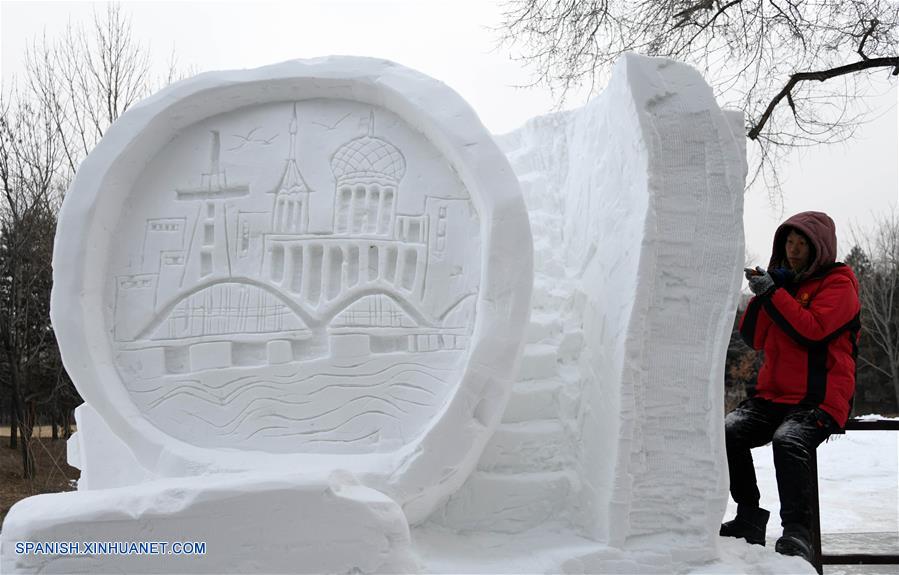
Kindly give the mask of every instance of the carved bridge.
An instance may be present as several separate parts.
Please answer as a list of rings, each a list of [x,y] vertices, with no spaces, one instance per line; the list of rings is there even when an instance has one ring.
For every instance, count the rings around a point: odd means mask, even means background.
[[[382,292],[391,296],[420,325],[428,325],[432,323],[415,303],[422,300],[426,270],[427,248],[424,243],[405,243],[383,238],[297,238],[293,236],[268,236],[268,246],[263,264],[262,277],[276,286],[290,299],[296,301],[309,315],[303,319],[315,325],[326,324],[342,309],[358,297],[360,290],[364,293]]]
[[[380,294],[388,297],[397,308],[394,321],[385,325],[370,324],[371,327],[435,327],[435,323],[420,307],[424,278],[424,245],[408,245],[390,241],[333,239],[299,239],[295,238],[273,239],[270,252],[263,265],[263,280],[247,277],[219,277],[198,284],[186,293],[182,292],[159,308],[152,322],[143,329],[136,339],[177,339],[243,333],[247,334],[286,331],[314,330],[326,326],[339,314],[363,297]]]

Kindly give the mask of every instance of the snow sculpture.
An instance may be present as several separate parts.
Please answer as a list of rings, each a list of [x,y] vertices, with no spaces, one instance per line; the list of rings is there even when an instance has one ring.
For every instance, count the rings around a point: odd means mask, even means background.
[[[77,415],[85,434],[71,443],[70,457],[85,473],[81,489],[111,489],[109,497],[134,514],[164,515],[155,502],[180,483],[199,500],[228,499],[189,477],[228,474],[260,488],[255,474],[291,475],[301,505],[336,516],[335,522],[364,523],[365,501],[376,501],[390,513],[370,513],[393,545],[382,554],[392,557],[409,544],[394,521],[398,508],[409,522],[421,521],[466,479],[497,423],[507,400],[527,320],[532,278],[532,243],[521,191],[503,154],[463,100],[442,84],[389,62],[352,56],[289,62],[256,70],[205,74],[174,85],[130,110],[115,124],[81,168],[61,212],[54,261],[53,320],[66,366],[86,402]],[[80,513],[55,514],[51,499],[29,505],[70,526],[110,514],[82,493],[61,495]],[[330,483],[344,490],[356,480],[370,492],[348,507],[327,494]],[[349,555],[365,571],[396,562],[371,563],[362,547]],[[250,516],[262,533],[289,526],[264,526],[265,516]],[[184,518],[211,513],[187,503]],[[351,571],[344,558],[323,570]]]
[[[813,572],[805,561],[716,537],[727,497],[723,433],[723,364],[739,290],[743,254],[742,196],[746,165],[740,113],[721,111],[699,73],[683,64],[628,55],[619,62],[604,93],[581,109],[539,118],[498,139],[509,159],[502,158],[467,109],[441,85],[395,65],[345,58],[282,65],[249,72],[206,75],[172,89],[184,106],[157,97],[126,115],[103,145],[122,154],[92,157],[81,172],[106,174],[103,202],[66,203],[63,226],[90,232],[59,248],[60,291],[74,316],[62,316],[62,298],[54,300],[57,326],[72,335],[82,320],[91,332],[64,351],[89,403],[78,410],[79,430],[68,457],[82,467],[81,493],[34,497],[14,507],[3,529],[3,570],[242,571],[536,573]],[[148,521],[161,538],[212,536],[201,528],[223,515],[242,525],[212,540],[217,548],[244,548],[219,557],[100,563],[13,557],[8,542],[19,539],[149,538],[121,510]],[[358,387],[350,377],[326,391],[322,376],[304,391],[324,408],[307,404],[290,383],[299,367],[359,375],[399,354],[429,367],[403,374],[402,387]],[[336,411],[303,426],[309,408],[329,410],[341,405],[347,418],[369,409],[349,430],[332,429]],[[517,375],[508,374],[518,343],[501,335],[523,333],[527,343]],[[532,247],[510,168],[521,183],[535,240]],[[532,258],[535,280],[530,323],[524,323]],[[456,370],[455,394],[433,379]],[[385,400],[405,410],[399,421],[388,416]],[[133,142],[128,137],[151,124],[162,127]],[[341,547],[347,524],[359,547]],[[91,381],[129,382],[102,391]],[[266,381],[236,379],[263,371]],[[272,321],[278,325],[278,337],[264,336]],[[277,410],[265,403],[280,390]],[[473,310],[463,295],[477,291]],[[428,284],[431,267],[443,281]],[[244,326],[234,339],[232,320]],[[254,194],[265,199],[245,208]]]
[[[433,523],[454,529],[506,534],[539,533],[518,546],[509,543],[494,556],[536,555],[544,548],[547,564],[526,561],[516,567],[530,571],[619,572],[681,572],[684,562],[703,562],[717,557],[717,534],[727,498],[723,429],[723,361],[738,299],[743,258],[742,197],[746,166],[741,114],[720,110],[709,87],[694,69],[671,61],[627,55],[618,62],[604,92],[581,109],[533,119],[517,131],[499,138],[523,186],[535,240],[535,285],[528,341],[519,378],[502,421],[470,479],[433,517]],[[653,543],[652,535],[666,538],[664,544]],[[435,542],[432,554],[442,557]]]
[[[583,273],[585,344],[582,368],[596,383],[587,386],[582,416],[584,439],[581,475],[590,487],[582,494],[590,528],[619,544],[640,536],[675,531],[694,537],[693,548],[700,557],[713,547],[726,500],[726,462],[722,437],[724,360],[738,298],[743,257],[742,196],[746,172],[742,114],[722,112],[698,72],[686,66],[663,60],[641,62],[631,55],[617,70],[622,81],[612,84],[606,99],[629,102],[616,124],[602,121],[590,131],[574,128],[572,142],[594,151],[595,130],[615,133],[621,144],[607,151],[607,162],[614,162],[619,149],[641,150],[636,179],[619,172],[598,186],[602,207],[591,197],[581,196],[565,217],[565,229],[572,242],[566,261]],[[568,174],[577,182],[598,176],[597,169],[584,165]],[[595,454],[605,449],[614,454],[613,464]],[[610,239],[632,249],[611,250]],[[617,437],[616,445],[608,445],[609,437]],[[614,343],[609,334],[622,333]]]

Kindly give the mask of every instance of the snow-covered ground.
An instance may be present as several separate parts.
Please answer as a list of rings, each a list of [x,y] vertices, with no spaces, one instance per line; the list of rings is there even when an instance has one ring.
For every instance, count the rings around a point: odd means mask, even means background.
[[[843,435],[836,435],[818,448],[819,499],[821,512],[822,545],[824,553],[899,553],[899,431],[851,431]],[[769,548],[780,535],[779,506],[771,449],[769,445],[753,450],[763,507],[771,511],[767,534]],[[899,573],[899,566],[835,566],[825,566],[825,575]],[[737,507],[730,500],[726,519],[732,517]],[[724,551],[738,551],[743,545],[729,546]]]
[[[850,431],[823,444],[818,451],[821,516],[825,553],[899,553],[899,433],[892,431]],[[632,549],[625,553],[576,537],[568,525],[555,524],[541,526],[516,536],[512,541],[496,534],[473,532],[454,533],[431,525],[413,531],[415,546],[430,573],[499,573],[590,572],[586,559],[601,557],[606,565],[620,557],[620,572],[650,572],[654,554],[661,547],[658,541],[646,541],[645,554]],[[703,565],[684,565],[686,573],[693,575],[784,574],[814,573],[812,566],[800,559],[780,556],[773,551],[773,543],[780,535],[778,498],[770,445],[753,450],[763,505],[773,513],[768,526],[768,543],[766,547],[753,546],[738,540],[722,538],[719,542],[721,560]],[[825,566],[825,575],[877,575],[897,572],[897,566],[867,566]],[[730,501],[726,519],[735,513],[735,505]]]
[[[821,527],[823,533],[899,532],[899,505],[897,473],[899,469],[899,431],[851,431],[843,435],[836,435],[818,448],[819,493],[821,510]],[[779,537],[779,505],[770,445],[753,450],[763,507],[771,511],[772,517],[768,526],[768,538]],[[727,512],[732,515],[737,507],[731,500]]]

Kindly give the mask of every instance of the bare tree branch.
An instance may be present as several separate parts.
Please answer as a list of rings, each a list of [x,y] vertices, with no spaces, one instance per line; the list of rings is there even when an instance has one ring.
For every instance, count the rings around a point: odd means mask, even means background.
[[[516,50],[512,56],[530,63],[535,72],[533,85],[548,85],[561,104],[575,87],[602,85],[618,57],[628,51],[678,59],[694,65],[705,75],[723,106],[741,109],[745,114],[747,135],[765,152],[758,155],[762,164],[751,171],[776,182],[777,161],[786,154],[774,150],[843,140],[851,136],[856,125],[867,118],[863,115],[847,114],[847,104],[864,92],[865,71],[875,69],[877,64],[856,64],[855,60],[879,62],[899,73],[895,60],[899,55],[899,1],[886,0],[642,0],[626,3],[592,0],[506,0],[499,41]],[[840,71],[843,82],[825,82],[813,74],[825,74],[829,71]],[[790,112],[781,113],[778,103],[786,97]],[[783,87],[795,77],[789,89]],[[820,80],[804,83],[804,78]]]
[[[38,409],[70,410],[81,401],[64,372],[48,314],[52,275],[51,263],[57,214],[66,187],[82,161],[116,119],[135,102],[150,92],[148,52],[133,38],[129,20],[117,4],[109,4],[104,12],[94,14],[92,27],[84,28],[70,23],[63,34],[54,41],[44,37],[32,42],[25,54],[25,76],[22,90],[13,87],[0,95],[0,380],[13,408],[22,450],[23,473],[27,477],[34,473],[31,432]],[[167,73],[170,79],[177,75],[173,60]]]
[[[895,57],[868,59],[831,69],[812,72],[803,72],[792,75],[789,81],[771,101],[756,124],[748,133],[748,139],[756,140],[779,102],[785,97],[791,98],[791,91],[799,82],[815,80],[821,82],[832,78],[857,72],[866,69],[882,67],[894,67],[893,75],[899,74],[899,56]],[[789,106],[795,111],[795,106],[791,101]]]
[[[899,406],[899,213],[894,211],[886,215],[879,216],[871,229],[864,231],[853,229],[852,234],[856,247],[851,254],[860,283],[860,298],[862,306],[863,335],[868,344],[868,350],[860,355],[860,360],[888,379]]]
[[[879,22],[876,18],[871,20],[870,26],[863,35],[858,48],[857,52],[863,60],[869,60],[868,56],[864,52],[864,46],[867,40],[873,33],[875,29],[879,23]]]

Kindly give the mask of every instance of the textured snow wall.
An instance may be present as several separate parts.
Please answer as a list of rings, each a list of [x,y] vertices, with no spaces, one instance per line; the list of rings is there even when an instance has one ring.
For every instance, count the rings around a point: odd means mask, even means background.
[[[627,56],[617,67],[608,98],[619,103],[614,113],[601,99],[583,111],[593,121],[574,121],[567,188],[573,195],[564,215],[569,264],[583,270],[585,352],[581,364],[587,383],[583,397],[581,475],[585,489],[580,495],[588,528],[617,544],[642,535],[673,532],[695,535],[698,555],[712,550],[727,497],[723,429],[724,360],[738,298],[743,257],[742,196],[746,172],[742,117],[721,112],[708,85],[694,69],[668,61]],[[577,160],[586,157],[603,158],[595,164]],[[617,446],[608,446],[607,437],[617,437]],[[605,132],[610,139],[600,147]]]
[[[746,167],[741,113],[720,111],[708,86],[695,70],[678,63],[629,55],[618,62],[606,91],[581,109],[533,119],[516,132],[499,137],[524,190],[535,240],[535,283],[528,343],[506,415],[470,479],[434,517],[434,522],[454,528],[517,533],[551,520],[572,524],[593,539],[624,547],[654,534],[678,534],[677,543],[663,545],[679,555],[660,562],[711,558],[727,495],[723,431],[723,380],[724,358],[737,302],[743,253],[742,196]]]

